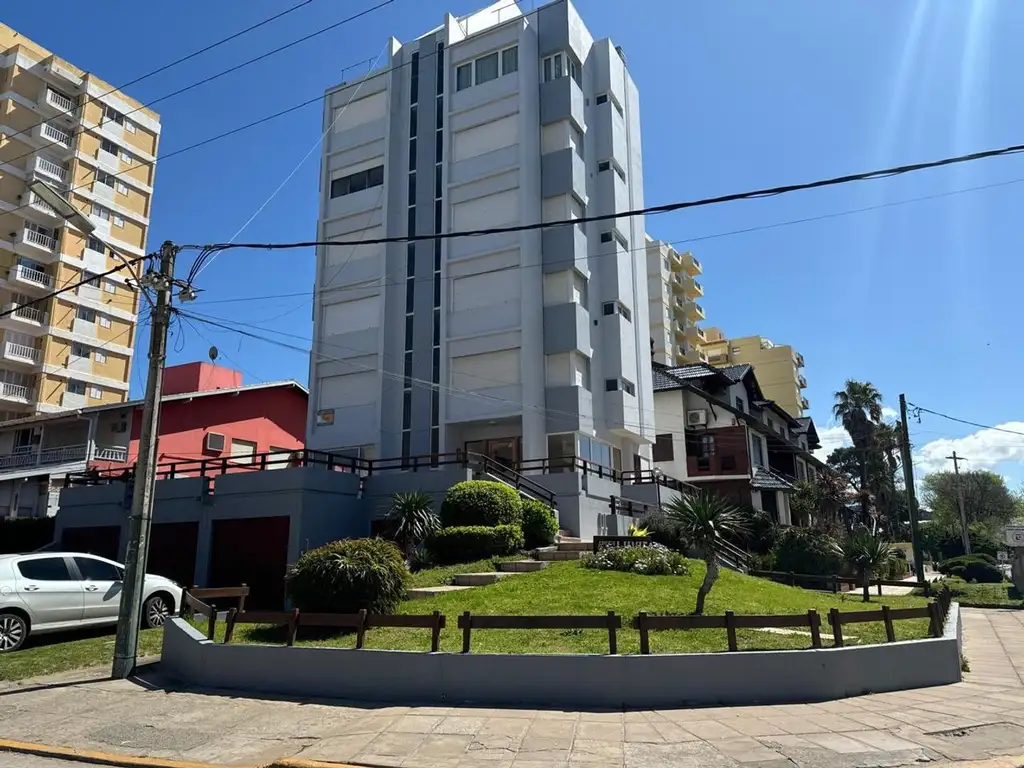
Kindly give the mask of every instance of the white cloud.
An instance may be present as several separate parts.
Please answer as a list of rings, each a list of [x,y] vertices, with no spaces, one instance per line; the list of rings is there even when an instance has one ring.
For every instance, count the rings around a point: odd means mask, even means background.
[[[895,409],[888,406],[883,406],[881,410],[883,420],[891,420],[899,418],[899,412]]]
[[[971,469],[994,469],[1003,462],[1013,462],[1024,464],[1024,422],[1007,422],[996,426],[1000,429],[1013,431],[1005,432],[994,429],[983,429],[966,436],[957,438],[942,438],[931,441],[915,448],[913,455],[915,470],[919,477],[930,472],[952,469],[952,462],[946,459],[954,450],[968,461],[965,467]]]
[[[818,435],[821,447],[813,452],[815,457],[822,461],[826,461],[829,454],[835,449],[852,445],[852,442],[844,427],[837,425],[817,430]]]

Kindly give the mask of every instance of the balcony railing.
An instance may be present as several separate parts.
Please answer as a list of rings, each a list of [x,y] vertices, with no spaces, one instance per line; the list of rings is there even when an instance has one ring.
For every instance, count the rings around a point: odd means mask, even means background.
[[[76,107],[75,102],[67,96],[47,87],[46,96],[46,101],[52,106],[65,112],[73,112]]]
[[[42,157],[36,156],[34,159],[34,170],[38,172],[51,177],[62,183],[66,183],[68,178],[68,169],[64,166]]]
[[[35,307],[29,306],[19,306],[14,303],[10,303],[5,307],[5,311],[10,311],[10,316],[23,320],[40,324],[45,324],[47,317],[46,313]]]
[[[35,245],[50,251],[56,250],[57,242],[55,237],[38,232],[38,231],[25,228],[23,238],[25,242]],[[53,210],[51,206],[40,200],[38,202],[49,207],[51,211]],[[36,203],[35,197],[32,202]]]
[[[48,203],[38,196],[36,192],[32,191],[30,195],[30,205],[35,208],[51,215],[56,216],[58,215],[55,209]]]
[[[799,375],[797,380],[800,388],[804,388],[808,387],[806,378],[802,375]]]
[[[88,454],[88,445],[57,446],[40,450],[35,447],[31,447],[0,457],[0,470],[19,469],[38,466],[60,464],[85,461]]]
[[[123,462],[127,461],[128,452],[126,447],[112,447],[97,447],[95,452],[94,459],[99,460],[117,462]]]
[[[26,385],[16,384],[8,382],[0,382],[0,397],[13,398],[25,400],[29,400],[29,387]]]
[[[72,134],[49,123],[43,123],[41,130],[42,137],[68,148],[72,145]]]
[[[48,289],[54,287],[54,278],[50,275],[43,271],[21,265],[17,265],[9,271],[8,280],[18,280],[29,283],[36,286]]]
[[[4,345],[4,356],[7,358],[30,363],[39,363],[41,356],[40,349],[29,345],[7,341]]]

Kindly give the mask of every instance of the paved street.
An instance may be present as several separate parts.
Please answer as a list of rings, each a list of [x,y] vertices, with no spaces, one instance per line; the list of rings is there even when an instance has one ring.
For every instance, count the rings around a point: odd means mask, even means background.
[[[680,766],[896,766],[1024,753],[1024,612],[965,610],[966,654],[972,667],[964,683],[946,687],[860,697],[819,704],[622,712],[577,712],[455,707],[378,707],[331,701],[298,702],[163,689],[158,674],[149,674],[143,684],[84,677],[0,688],[0,732],[5,738],[115,752],[230,764],[256,764],[285,756],[426,768],[561,768],[586,764],[588,768]]]

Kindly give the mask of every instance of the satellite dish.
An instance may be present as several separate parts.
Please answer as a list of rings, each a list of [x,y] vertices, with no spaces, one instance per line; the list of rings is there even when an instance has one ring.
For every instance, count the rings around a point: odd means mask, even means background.
[[[219,355],[219,349],[215,346],[211,346],[208,352],[209,357],[212,362],[215,362]]]

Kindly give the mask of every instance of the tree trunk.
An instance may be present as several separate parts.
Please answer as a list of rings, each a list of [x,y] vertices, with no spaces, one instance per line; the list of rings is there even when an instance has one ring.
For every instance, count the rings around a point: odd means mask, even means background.
[[[863,602],[870,602],[870,589],[871,571],[865,568],[862,572]]]
[[[709,557],[705,556],[706,569],[706,573],[697,594],[696,605],[694,612],[695,615],[702,615],[704,611],[705,601],[719,575],[719,569],[717,559],[713,556]]]

